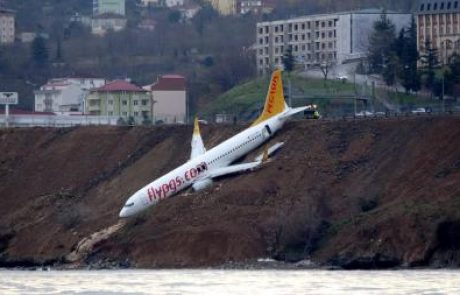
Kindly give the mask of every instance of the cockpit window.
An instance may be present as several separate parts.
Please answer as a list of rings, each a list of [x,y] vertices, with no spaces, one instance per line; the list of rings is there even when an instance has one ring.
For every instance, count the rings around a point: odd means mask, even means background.
[[[130,207],[134,206],[134,202],[130,203],[125,204],[124,208],[125,207]]]

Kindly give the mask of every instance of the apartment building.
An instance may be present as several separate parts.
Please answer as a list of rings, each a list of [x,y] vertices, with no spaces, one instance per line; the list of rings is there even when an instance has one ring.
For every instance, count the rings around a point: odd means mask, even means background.
[[[84,100],[90,89],[101,86],[105,84],[105,79],[95,78],[55,78],[49,80],[45,85],[41,86],[39,90],[35,91],[35,112],[50,112],[66,114],[66,113],[83,112],[84,106]]]
[[[126,120],[133,118],[136,123],[139,124],[146,120],[152,120],[151,106],[152,107],[150,94],[147,91],[135,85],[123,80],[117,80],[95,89],[91,90],[89,94],[86,98],[85,109],[85,114],[109,117],[120,117]]]
[[[432,48],[437,49],[439,62],[442,64],[448,63],[450,57],[455,53],[460,53],[460,1],[422,0],[419,2],[416,14],[417,30],[417,46],[420,53],[424,54],[428,42]]]
[[[172,123],[185,123],[186,121],[187,108],[186,93],[186,81],[184,77],[180,75],[164,75],[159,77],[155,83],[142,87],[151,92],[151,96],[153,100],[153,109],[152,111],[155,122]]]
[[[185,0],[141,0],[141,5],[145,7],[150,6],[160,6],[173,7],[182,6],[185,4]]]
[[[340,64],[344,62],[361,58],[366,56],[370,34],[373,28],[373,23],[380,19],[382,11],[378,10],[360,10],[362,11],[315,15],[310,15],[292,19],[258,23],[255,49],[258,73],[262,75],[270,71],[274,68],[282,68],[282,58],[288,48],[291,47],[295,62],[307,68],[314,67],[326,63]],[[387,16],[395,25],[397,31],[410,25],[411,14],[393,13],[387,12]]]
[[[103,13],[105,14],[98,15],[92,18],[91,25],[91,30],[93,34],[101,36],[106,35],[107,31],[112,30],[116,32],[121,30],[125,28],[127,24],[127,19],[121,15],[110,13]]]
[[[13,43],[15,39],[15,15],[14,11],[8,9],[2,8],[0,8],[0,44],[4,44]]]
[[[95,16],[105,14],[115,14],[124,16],[126,12],[125,9],[125,0],[93,0],[93,16]]]

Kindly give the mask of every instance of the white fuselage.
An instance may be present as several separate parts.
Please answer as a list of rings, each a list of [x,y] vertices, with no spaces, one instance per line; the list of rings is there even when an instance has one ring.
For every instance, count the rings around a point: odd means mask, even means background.
[[[155,180],[142,188],[130,197],[123,208],[120,213],[120,217],[128,217],[136,214],[157,203],[162,200],[174,195],[195,183],[209,178],[208,173],[214,169],[227,166],[256,148],[266,141],[277,131],[281,128],[287,117],[282,117],[282,113],[267,120],[249,128],[235,135],[201,155],[199,155],[175,169]]]

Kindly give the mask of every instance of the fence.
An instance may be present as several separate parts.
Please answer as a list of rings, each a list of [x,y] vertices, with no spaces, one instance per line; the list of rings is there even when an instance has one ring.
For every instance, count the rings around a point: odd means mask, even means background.
[[[8,118],[8,122],[10,127],[69,127],[83,125],[117,125],[118,117],[94,116],[75,116],[53,115],[10,115]],[[6,126],[6,115],[0,115],[0,126],[2,127]]]

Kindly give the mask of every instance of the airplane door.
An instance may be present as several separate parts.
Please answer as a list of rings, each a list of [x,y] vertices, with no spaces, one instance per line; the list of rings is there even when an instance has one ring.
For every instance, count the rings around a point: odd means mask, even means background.
[[[265,126],[262,132],[264,138],[269,138],[271,136],[272,132],[269,126],[270,125],[265,125]]]

